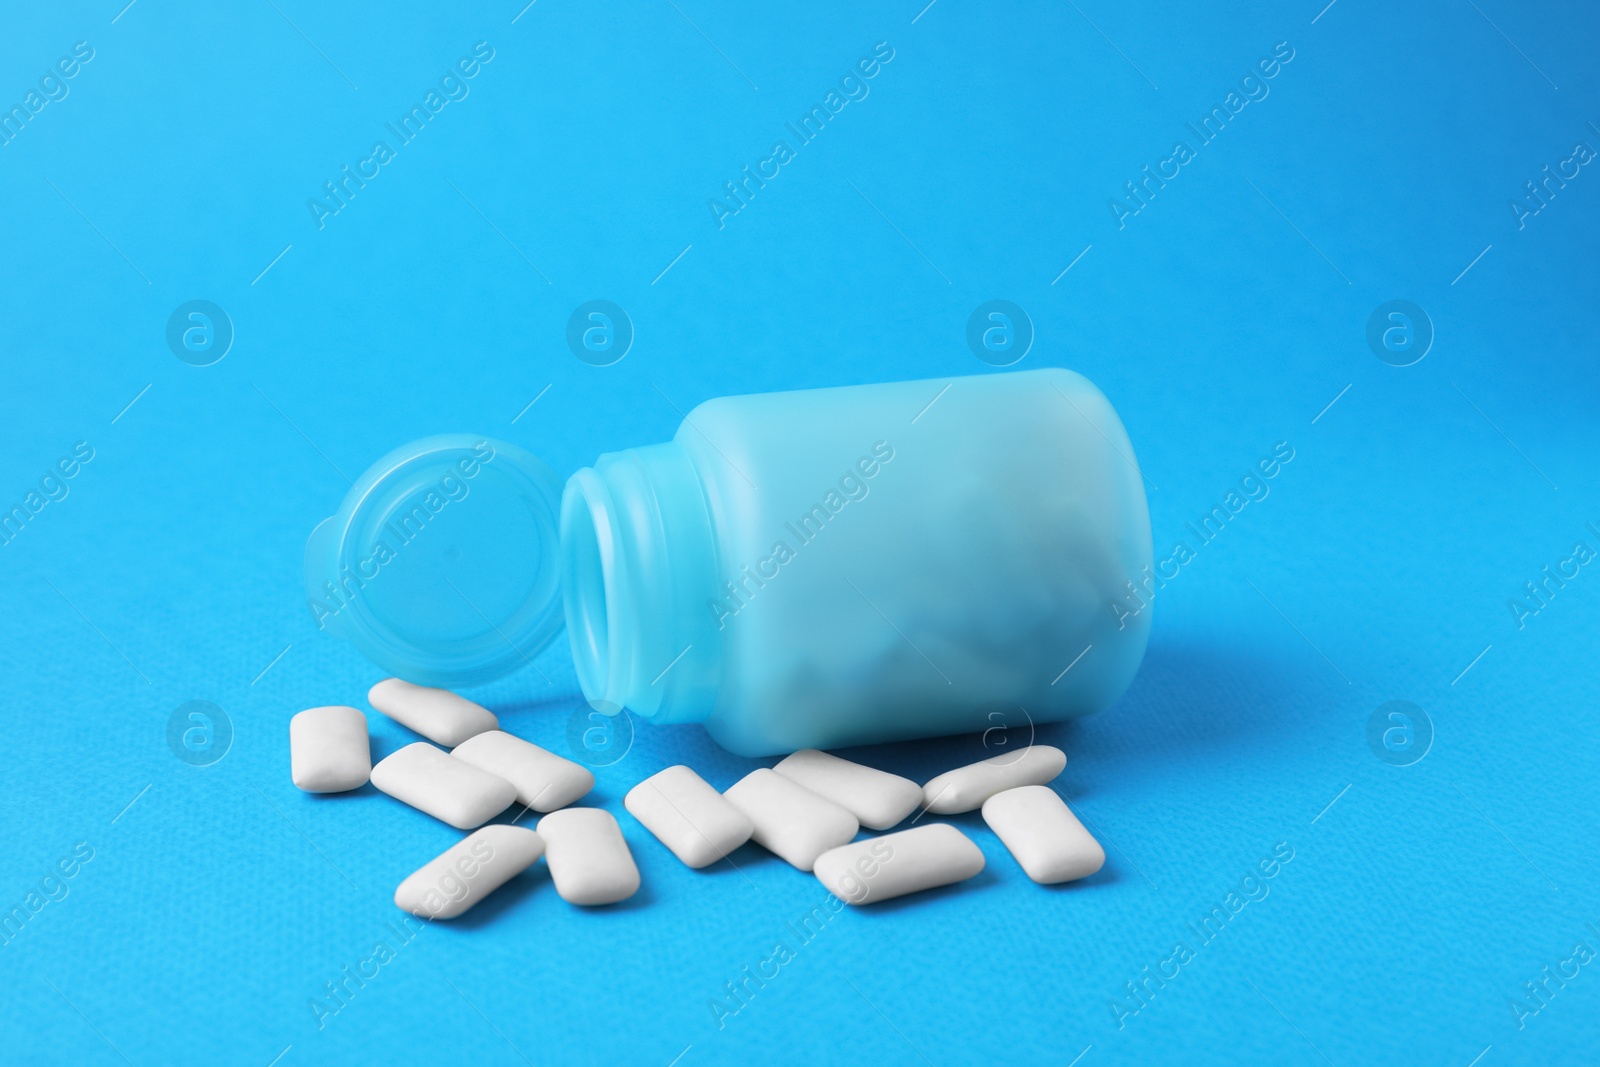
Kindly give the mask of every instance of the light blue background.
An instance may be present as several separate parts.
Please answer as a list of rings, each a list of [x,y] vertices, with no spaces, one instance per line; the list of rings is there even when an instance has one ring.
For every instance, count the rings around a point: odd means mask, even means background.
[[[1600,549],[1595,410],[1600,171],[1591,163],[1519,231],[1507,202],[1581,140],[1600,148],[1595,13],[1576,3],[1211,5],[801,4],[771,15],[702,0],[323,8],[296,0],[216,5],[112,1],[12,8],[0,38],[0,102],[15,103],[80,39],[96,56],[1,152],[0,503],[10,509],[79,440],[96,456],[0,554],[0,691],[8,732],[0,904],[9,910],[80,840],[96,855],[0,954],[0,1058],[9,1063],[660,1063],[1080,1063],[1589,1063],[1600,1040],[1600,963],[1590,963],[1520,1029],[1509,1001],[1582,941],[1599,951],[1596,624],[1600,577],[1591,564],[1519,629],[1506,601],[1581,540]],[[753,391],[990,372],[963,340],[971,309],[997,297],[1025,307],[1038,336],[1022,366],[1067,365],[1097,382],[1121,412],[1148,479],[1156,545],[1163,551],[1281,440],[1296,458],[1160,596],[1147,664],[1124,701],[1090,720],[1040,732],[1072,759],[1057,786],[1108,846],[1104,872],[1065,889],[1033,886],[975,815],[955,819],[989,855],[989,869],[966,886],[837,918],[719,1031],[707,1003],[824,897],[818,883],[752,846],[705,873],[688,872],[620,808],[629,785],[680,760],[724,788],[756,763],[723,755],[697,728],[646,727],[590,798],[620,815],[646,886],[628,906],[580,912],[557,899],[541,866],[462,922],[426,929],[319,1030],[308,1002],[384,935],[395,884],[458,835],[375,792],[315,799],[289,784],[286,723],[303,706],[362,700],[377,672],[310,622],[299,580],[303,540],[365,466],[394,445],[438,431],[493,434],[535,451],[564,476],[604,451],[664,440],[700,399]],[[496,57],[321,231],[305,203],[481,40]],[[1106,203],[1283,40],[1296,52],[1269,87],[1120,231]],[[719,231],[706,204],[882,40],[896,55],[827,129]],[[529,672],[474,692],[515,732],[561,752],[582,708],[563,643]],[[1295,859],[1120,1030],[1111,1002],[1280,841]],[[170,311],[196,297],[224,306],[237,332],[230,354],[206,369],[180,363],[163,340]],[[566,316],[594,297],[626,307],[638,339],[615,367],[586,366],[565,347]],[[1366,347],[1367,315],[1396,297],[1425,307],[1438,336],[1420,364],[1394,369]],[[209,768],[180,763],[164,739],[168,714],[192,698],[224,707],[237,731],[231,752]],[[1421,763],[1396,769],[1368,749],[1367,718],[1391,698],[1425,708],[1437,737]],[[862,759],[920,779],[984,754],[976,737],[866,751]],[[374,713],[375,756],[409,739]]]

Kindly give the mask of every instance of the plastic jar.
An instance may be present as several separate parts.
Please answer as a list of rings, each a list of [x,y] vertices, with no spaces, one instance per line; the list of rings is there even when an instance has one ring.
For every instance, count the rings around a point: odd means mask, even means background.
[[[355,641],[370,658],[400,677],[425,684],[460,685],[486,681],[527,665],[566,620],[579,684],[592,706],[664,723],[702,722],[719,744],[742,755],[766,755],[1061,720],[1099,710],[1117,699],[1132,680],[1147,644],[1150,611],[1128,617],[1111,606],[1152,560],[1147,505],[1133,450],[1114,410],[1092,383],[1068,370],[1046,369],[974,377],[719,398],[694,408],[670,442],[603,455],[564,486],[540,461],[512,445],[468,436],[430,438],[389,454],[351,489],[340,512],[315,530],[307,547],[307,591],[320,624]]]

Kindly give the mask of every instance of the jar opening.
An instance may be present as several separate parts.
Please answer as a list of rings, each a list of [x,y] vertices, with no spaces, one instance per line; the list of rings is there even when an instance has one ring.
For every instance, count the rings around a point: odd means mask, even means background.
[[[705,718],[714,699],[716,642],[710,614],[689,610],[714,585],[710,525],[692,464],[674,442],[601,456],[594,467],[581,469],[570,478],[562,499],[561,528],[564,607],[578,681],[590,706],[610,716],[627,710],[651,721],[674,722]]]
[[[566,621],[580,686],[586,694],[606,693],[610,663],[610,633],[608,623],[607,588],[615,546],[607,514],[591,499],[590,488],[579,481],[584,471],[574,480],[576,492],[569,493],[563,503],[561,522],[564,600]]]

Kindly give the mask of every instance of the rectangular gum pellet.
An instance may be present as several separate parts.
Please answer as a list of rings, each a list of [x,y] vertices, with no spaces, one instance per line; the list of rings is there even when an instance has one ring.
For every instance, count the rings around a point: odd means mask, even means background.
[[[291,774],[294,784],[303,791],[315,793],[331,793],[357,789],[368,781],[372,767],[366,717],[358,709],[346,706],[326,706],[300,711],[290,720]]]
[[[849,761],[815,749],[807,749],[796,752],[780,761],[772,770],[852,812],[863,827],[882,831],[896,825],[918,807],[923,795],[922,787],[909,779]]]
[[[707,866],[742,846],[751,836],[754,828],[749,818],[687,766],[680,765],[666,768],[636,785],[624,798],[625,808],[686,865],[696,869]]]
[[[978,809],[990,797],[1002,791],[1027,785],[1043,785],[1058,776],[1068,760],[1060,749],[1046,745],[1032,745],[1019,752],[1006,753],[944,773],[930,780],[923,788],[925,808],[935,814],[956,814]]]
[[[770,769],[761,768],[751,772],[724,793],[725,798],[748,818],[754,826],[753,840],[800,870],[811,871],[816,858],[826,851],[850,841],[859,829],[858,819],[847,810]]]
[[[441,746],[454,747],[480,733],[499,728],[498,720],[492,712],[448,690],[419,686],[397,678],[388,678],[376,684],[369,689],[368,700],[373,708]]]
[[[473,829],[506,809],[515,799],[517,788],[504,779],[472,766],[425,742],[415,742],[396,751],[372,768],[371,783],[382,792],[460,829]]]
[[[598,808],[567,808],[543,816],[536,827],[546,846],[546,859],[557,893],[569,903],[585,906],[603,905],[618,902],[632,896],[640,886],[640,875],[616,820],[610,813]]]
[[[453,749],[451,754],[456,758],[510,781],[517,788],[517,801],[540,813],[565,807],[587,794],[593,786],[594,776],[588,769],[520,738],[500,730],[489,730],[471,737]]]
[[[977,875],[986,864],[982,851],[956,827],[941,823],[930,824],[833,848],[815,859],[814,874],[836,897],[858,906],[959,882]]]
[[[539,859],[546,849],[543,840],[536,832],[528,828],[496,824],[478,829],[414,872],[397,887],[394,897],[395,904],[409,913],[423,919],[449,919],[461,915]]]
[[[1084,878],[1100,870],[1106,860],[1103,849],[1054,790],[1042,785],[1030,785],[1000,792],[987,799],[982,806],[982,817],[1033,881],[1042,884],[1054,884]]]

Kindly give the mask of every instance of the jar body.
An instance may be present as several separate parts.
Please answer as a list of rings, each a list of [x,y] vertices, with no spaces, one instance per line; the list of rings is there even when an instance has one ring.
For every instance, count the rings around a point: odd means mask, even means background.
[[[1151,561],[1149,520],[1142,482],[1124,428],[1104,396],[1077,373],[1049,370],[715,399],[691,411],[671,444],[634,452],[653,453],[671,488],[640,493],[617,486],[597,504],[592,475],[622,461],[615,455],[573,478],[562,508],[564,552],[588,558],[587,579],[567,571],[567,616],[586,696],[598,706],[622,704],[666,721],[700,720],[721,745],[743,755],[768,755],[1056,721],[1102,709],[1127,689],[1145,650],[1151,612],[1120,616],[1111,606]],[[613,669],[620,655],[643,659],[642,669],[599,673],[578,647],[599,640]],[[598,529],[628,524],[631,514],[637,542],[656,541],[654,554]],[[679,564],[672,589],[640,572]],[[596,627],[592,609],[598,595],[606,612],[632,614]],[[596,554],[589,539],[613,540]],[[692,508],[678,499],[698,488]],[[574,508],[587,520],[567,523]]]

